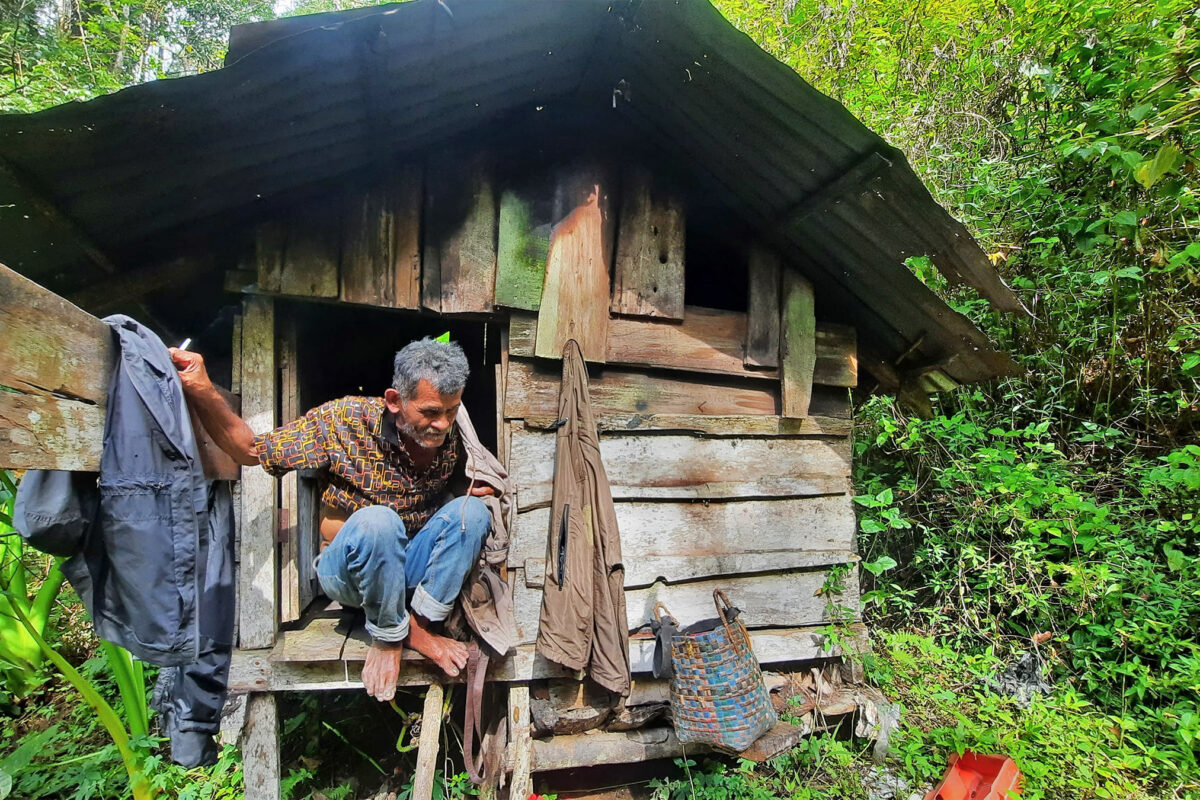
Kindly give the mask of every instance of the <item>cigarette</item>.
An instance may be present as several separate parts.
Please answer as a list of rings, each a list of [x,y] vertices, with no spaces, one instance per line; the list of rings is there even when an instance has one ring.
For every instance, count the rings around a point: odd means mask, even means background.
[[[184,340],[178,347],[177,349],[182,350],[187,350],[193,340],[189,337]]]

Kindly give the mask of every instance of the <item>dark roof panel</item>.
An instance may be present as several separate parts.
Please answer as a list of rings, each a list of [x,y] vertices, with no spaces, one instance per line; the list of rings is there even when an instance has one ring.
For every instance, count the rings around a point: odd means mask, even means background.
[[[964,228],[937,205],[903,158],[839,104],[820,93],[726,22],[706,0],[569,0],[416,0],[410,3],[260,23],[233,30],[227,67],[201,76],[152,82],[85,103],[72,103],[33,115],[0,117],[0,157],[13,168],[0,176],[0,196],[23,196],[33,186],[103,251],[124,252],[159,237],[245,214],[312,187],[466,134],[519,137],[531,143],[572,130],[570,116],[583,109],[591,126],[614,136],[634,136],[718,197],[719,202],[815,281],[827,313],[860,327],[860,340],[889,362],[908,352],[913,367],[939,363],[957,380],[978,380],[1013,369],[969,322],[948,307],[903,266],[907,256],[928,255],[952,283],[965,282],[1003,310],[1022,310]],[[35,278],[58,270],[81,251],[32,234],[21,216],[0,213],[1,260],[7,259]]]

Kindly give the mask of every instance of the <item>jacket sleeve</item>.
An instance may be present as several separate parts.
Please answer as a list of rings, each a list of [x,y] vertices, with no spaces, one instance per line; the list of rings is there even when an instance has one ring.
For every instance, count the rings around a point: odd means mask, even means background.
[[[31,546],[38,550],[55,556],[68,557],[81,551],[98,509],[99,493],[97,486],[97,472],[71,472],[52,470],[31,470],[26,472],[19,485],[13,516],[14,526]]]

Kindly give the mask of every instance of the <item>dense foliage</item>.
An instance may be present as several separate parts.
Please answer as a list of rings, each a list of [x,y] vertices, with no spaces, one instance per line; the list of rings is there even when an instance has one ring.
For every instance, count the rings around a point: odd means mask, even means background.
[[[933,419],[918,419],[886,397],[863,403],[856,445],[862,552],[877,576],[867,596],[874,626],[920,632],[885,637],[870,672],[907,710],[894,746],[899,770],[913,782],[932,781],[948,752],[968,745],[1011,752],[1030,776],[1032,797],[1200,797],[1200,645],[1200,436],[1200,204],[1196,157],[1200,131],[1200,13],[1187,0],[965,0],[716,0],[734,23],[904,151],[939,199],[972,230],[1033,315],[1000,317],[978,299],[947,287],[925,258],[909,262],[916,274],[1023,363],[1024,376],[941,395]],[[26,111],[115,89],[132,82],[218,66],[228,25],[275,13],[268,1],[0,0],[0,110]],[[658,787],[660,796],[807,797],[812,786],[848,797],[865,796],[856,750],[826,738],[766,770],[698,769]],[[120,760],[100,746],[95,724],[51,684],[22,720],[4,723],[5,734],[35,738],[46,755],[19,790],[50,797],[75,773],[109,786],[120,778]],[[1004,662],[1031,648],[1050,666],[1057,691],[1024,711],[988,692],[982,682]],[[199,796],[230,796],[237,772],[227,758]],[[34,758],[12,738],[0,750],[8,759]],[[308,0],[295,10],[331,10],[346,0]],[[182,780],[164,770],[158,781]],[[304,766],[292,783],[312,776]]]
[[[1033,313],[1033,318],[999,318],[978,301],[949,291],[924,258],[910,263],[917,275],[978,323],[1028,370],[1024,377],[942,395],[933,419],[916,419],[885,398],[861,408],[856,481],[861,509],[861,548],[869,563],[887,565],[871,594],[876,624],[916,627],[964,649],[1010,653],[1035,647],[1072,691],[1119,719],[1120,739],[1137,751],[1126,762],[1166,789],[1198,785],[1200,650],[1200,439],[1200,248],[1195,148],[1200,138],[1200,16],[1191,3],[1142,1],[1113,5],[1085,0],[814,3],[748,4],[732,0],[722,6],[766,46],[904,150],[941,200],[970,227]]]

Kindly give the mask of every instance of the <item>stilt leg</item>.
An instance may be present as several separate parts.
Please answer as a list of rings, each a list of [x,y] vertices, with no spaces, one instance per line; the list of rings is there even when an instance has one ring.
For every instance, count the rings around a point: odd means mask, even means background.
[[[513,768],[509,796],[510,800],[527,800],[532,790],[531,775],[531,733],[529,688],[524,685],[511,685],[509,691],[509,711],[508,720],[512,750],[512,760]]]
[[[281,791],[280,741],[276,697],[270,693],[255,693],[248,696],[246,716],[241,741],[246,800],[279,800]]]
[[[421,722],[417,762],[414,778],[412,800],[431,800],[439,747],[443,697],[443,687],[436,682],[429,685],[425,698]]]

